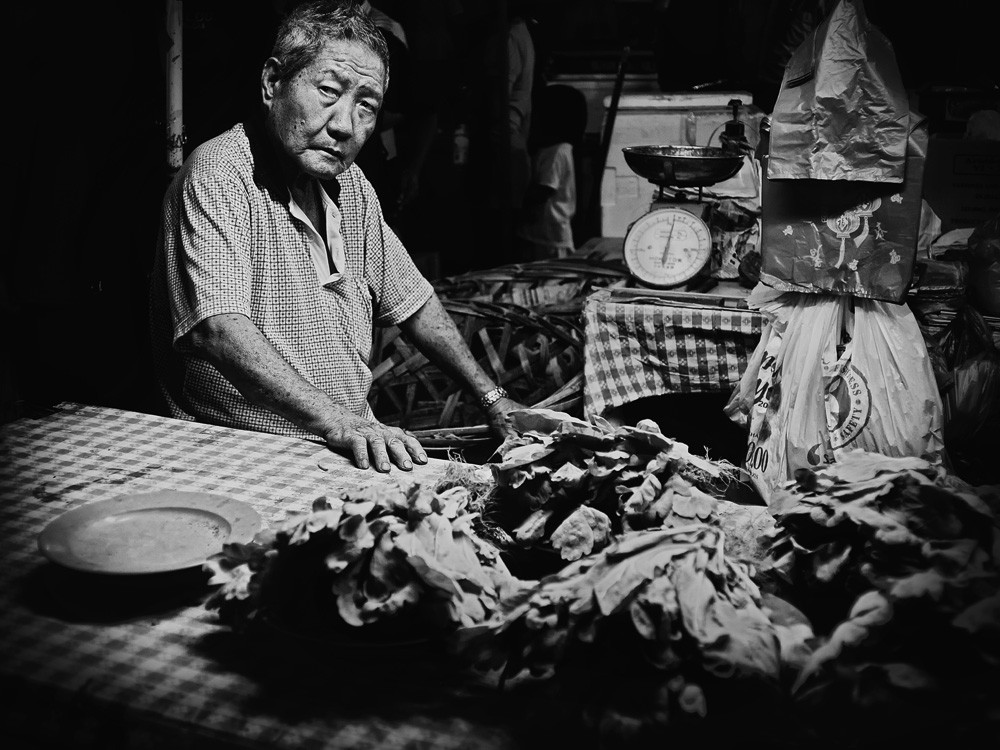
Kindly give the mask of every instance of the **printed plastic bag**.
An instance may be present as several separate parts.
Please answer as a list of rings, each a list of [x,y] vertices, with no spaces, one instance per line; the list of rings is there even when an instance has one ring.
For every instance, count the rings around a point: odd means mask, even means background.
[[[868,19],[861,0],[841,0],[789,58],[770,120],[765,172],[761,188],[761,281],[777,289],[870,298],[899,302],[905,299],[913,271],[919,239],[924,173],[929,133],[927,119],[911,110],[891,42]]]
[[[924,342],[912,312],[905,306],[878,301],[804,293],[764,294],[753,291],[747,303],[764,313],[770,324],[725,410],[730,418],[748,428],[748,441],[744,467],[766,502],[776,488],[794,477],[796,470],[834,462],[847,451],[861,449],[891,456],[921,456],[937,462],[945,461],[942,405]]]
[[[943,407],[923,337],[912,311],[906,306],[871,300],[856,303],[853,318],[853,332],[848,348],[854,346],[848,369],[842,373],[837,366],[826,383],[827,403],[832,407],[831,394],[839,394],[837,412],[828,409],[828,415],[836,418],[836,432],[831,426],[831,442],[836,456],[843,450],[861,449],[891,456],[920,456],[937,463],[945,462],[945,446],[943,438]]]
[[[794,469],[830,462],[833,456],[827,433],[823,387],[823,361],[834,355],[844,298],[790,292],[778,294],[766,292],[764,285],[758,285],[748,298],[748,305],[763,312],[769,322],[742,378],[725,409],[728,417],[748,428],[747,450],[743,467],[766,503],[773,490],[794,475]]]

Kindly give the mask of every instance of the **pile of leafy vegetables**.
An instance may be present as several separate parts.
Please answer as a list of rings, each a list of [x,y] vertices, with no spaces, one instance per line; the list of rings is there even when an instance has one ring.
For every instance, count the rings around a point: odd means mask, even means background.
[[[460,651],[476,668],[501,671],[505,680],[529,674],[555,684],[563,701],[582,710],[585,722],[610,742],[661,742],[668,728],[672,739],[686,726],[698,734],[711,728],[703,719],[710,707],[716,718],[735,708],[777,715],[797,668],[809,655],[812,629],[804,618],[785,618],[792,607],[766,604],[746,565],[725,555],[723,531],[697,522],[687,526],[627,532],[603,550],[568,564],[564,569],[507,598],[487,622],[459,633]]]
[[[1000,739],[1000,523],[981,494],[987,489],[970,487],[920,458],[896,458],[856,451],[830,466],[803,473],[774,497],[771,511],[776,518],[765,566],[785,583],[783,593],[803,609],[824,636],[797,679],[793,694],[799,707],[829,727],[831,735],[854,746],[873,747],[890,739],[970,741],[985,731]]]
[[[484,508],[484,517],[505,531],[511,548],[542,548],[558,552],[562,561],[573,561],[606,547],[621,533],[645,529],[683,525],[712,520],[718,498],[723,492],[733,467],[691,454],[685,444],[663,436],[655,423],[645,419],[634,426],[614,426],[599,417],[588,422],[547,409],[526,409],[511,413],[511,422],[519,437],[507,440],[498,450],[501,461],[490,464],[498,485]]]
[[[493,614],[506,590],[522,585],[508,571],[496,549],[473,533],[474,513],[469,512],[470,489],[460,484],[441,490],[412,483],[407,486],[376,485],[342,497],[321,497],[314,501],[311,513],[292,515],[275,530],[260,536],[250,545],[229,544],[206,564],[219,587],[207,603],[208,609],[218,609],[221,619],[239,630],[263,616],[302,633],[324,634],[360,628],[372,637],[443,635],[458,627],[479,623]]]

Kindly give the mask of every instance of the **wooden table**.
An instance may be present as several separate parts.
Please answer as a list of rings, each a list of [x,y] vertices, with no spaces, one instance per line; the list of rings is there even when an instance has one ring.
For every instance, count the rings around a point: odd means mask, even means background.
[[[395,479],[355,468],[343,456],[321,469],[317,457],[331,452],[312,442],[65,402],[41,417],[19,419],[0,428],[0,703],[0,732],[6,747],[151,748],[263,747],[326,750],[333,748],[519,748],[513,694],[500,694],[488,680],[471,679],[459,685],[359,654],[337,654],[335,646],[304,661],[289,642],[287,663],[302,665],[302,685],[288,669],[280,680],[271,679],[262,657],[202,606],[210,588],[202,571],[195,569],[196,580],[174,572],[145,578],[76,573],[47,561],[37,550],[37,536],[48,523],[70,508],[122,494],[177,489],[223,494],[250,504],[270,526],[291,512],[306,511],[316,497]],[[438,461],[419,471],[430,480],[439,475],[448,462]]]

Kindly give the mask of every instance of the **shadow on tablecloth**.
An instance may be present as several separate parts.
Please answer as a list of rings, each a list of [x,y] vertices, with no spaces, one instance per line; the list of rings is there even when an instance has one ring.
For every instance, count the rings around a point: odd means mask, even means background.
[[[75,623],[109,624],[128,622],[135,619],[167,615],[178,610],[203,603],[209,592],[208,574],[197,567],[179,571],[136,575],[111,575],[76,571],[50,562],[43,562],[14,582],[17,587],[16,600],[35,614]]]

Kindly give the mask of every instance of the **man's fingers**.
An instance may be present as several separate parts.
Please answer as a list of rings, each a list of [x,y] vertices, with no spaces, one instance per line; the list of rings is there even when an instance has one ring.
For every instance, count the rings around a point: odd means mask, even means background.
[[[403,469],[408,471],[412,469],[412,465],[407,448],[402,439],[395,437],[391,437],[386,444],[386,446],[393,463]]]
[[[409,433],[404,433],[402,440],[407,451],[416,463],[423,464],[427,464],[427,454],[423,449],[418,439]]]
[[[372,465],[377,471],[384,472],[390,472],[391,466],[386,447],[386,440],[380,435],[376,435],[368,438],[368,448],[372,461]]]
[[[422,464],[427,463],[427,456],[419,442],[414,436],[398,428],[384,426],[379,424],[366,423],[358,428],[346,429],[339,434],[335,433],[327,435],[327,441],[332,446],[348,447],[352,452],[355,464],[358,468],[365,469],[372,467],[381,472],[390,472],[393,464],[404,470],[411,470],[414,462]]]
[[[367,441],[361,435],[355,435],[350,441],[350,446],[354,459],[356,465],[361,469],[369,469],[369,454]]]

